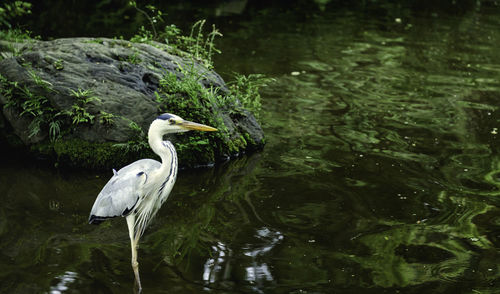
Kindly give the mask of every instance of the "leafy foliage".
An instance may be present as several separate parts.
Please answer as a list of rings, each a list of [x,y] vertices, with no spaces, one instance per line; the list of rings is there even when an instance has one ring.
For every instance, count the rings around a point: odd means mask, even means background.
[[[71,109],[63,112],[63,113],[71,118],[73,124],[76,125],[83,123],[93,123],[95,116],[89,113],[85,108],[87,104],[93,101],[101,102],[100,98],[93,96],[92,91],[87,89],[88,90],[82,90],[80,88],[76,91],[70,89],[71,95],[76,98],[76,102],[72,105]]]
[[[129,1],[129,5],[134,8],[143,15],[147,18],[150,23],[153,34],[151,35],[151,39],[156,39],[157,37],[156,26],[155,24],[159,22],[163,22],[162,15],[163,15],[162,11],[158,10],[155,6],[151,5],[146,5],[146,9],[149,10],[152,15],[151,17],[150,14],[149,14],[144,10],[138,7],[136,1]],[[145,31],[144,27],[141,27],[142,31]]]
[[[205,20],[199,20],[193,24],[189,36],[183,35],[180,29],[174,25],[166,25],[162,31],[158,33],[156,27],[157,23],[163,22],[162,16],[165,14],[150,4],[145,7],[155,16],[151,16],[144,10],[139,8],[134,0],[128,3],[142,14],[146,16],[150,23],[152,31],[147,30],[144,26],[141,26],[138,33],[130,39],[132,42],[147,43],[154,46],[158,46],[153,41],[165,43],[168,47],[162,48],[171,51],[175,54],[182,55],[187,55],[197,61],[202,63],[209,68],[213,68],[213,63],[212,58],[214,54],[222,52],[215,47],[215,38],[223,36],[214,24],[211,31],[205,34],[204,30]]]
[[[251,100],[256,97],[259,99],[258,93],[259,87],[270,80],[258,75],[249,77],[241,76],[234,84],[233,90],[227,91],[214,86],[207,87],[203,86],[204,75],[198,72],[193,62],[190,66],[178,66],[179,73],[167,72],[159,82],[160,86],[155,96],[158,103],[159,112],[170,112],[175,113],[186,119],[195,121],[216,127],[219,131],[212,133],[193,133],[188,136],[181,136],[175,143],[181,157],[184,149],[192,150],[189,154],[198,158],[197,162],[214,162],[215,154],[222,155],[234,155],[245,150],[250,138],[246,133],[240,136],[229,130],[222,118],[227,114],[238,116],[246,116],[248,113],[239,99],[243,100],[248,105],[252,105],[257,112],[260,107],[260,100],[255,101]]]
[[[185,119],[194,121],[213,126],[219,129],[219,132],[209,133],[204,133],[198,132],[185,136],[179,137],[175,144],[182,155],[182,150],[188,148],[193,150],[192,156],[205,156],[205,158],[196,161],[209,162],[214,162],[214,152],[208,148],[209,143],[222,149],[222,142],[229,139],[229,132],[222,121],[220,113],[222,109],[218,108],[215,101],[219,97],[201,85],[200,80],[203,78],[192,67],[188,69],[180,68],[183,78],[178,78],[173,72],[167,72],[160,81],[159,91],[155,94],[158,105],[159,112],[170,112],[175,113]]]
[[[234,81],[229,82],[228,85],[231,92],[230,96],[239,101],[243,107],[253,112],[258,119],[261,108],[260,96],[259,89],[265,86],[275,80],[271,78],[267,78],[262,74],[251,74],[247,76],[236,73],[234,75]]]
[[[0,6],[0,39],[10,41],[16,43],[27,41],[32,41],[33,39],[30,31],[26,30],[22,30],[18,28],[14,28],[11,23],[12,20],[17,17],[29,14],[31,14],[31,3],[26,2],[22,1],[15,1],[10,3],[6,3]],[[14,55],[18,55],[18,50],[14,45],[8,44],[9,49]],[[5,58],[5,51],[0,58]],[[35,37],[36,40],[40,37]]]
[[[146,134],[139,125],[135,122],[130,120],[129,123],[129,128],[133,131],[133,135],[132,139],[124,143],[113,144],[113,147],[121,149],[124,153],[129,154],[129,153],[140,154],[151,152],[149,146]]]
[[[35,85],[44,91],[41,91],[27,85],[22,85],[16,81],[10,81],[5,77],[0,74],[0,94],[4,96],[7,102],[3,107],[6,108],[12,107],[18,110],[22,117],[27,116],[32,118],[29,128],[29,138],[33,137],[39,134],[45,129],[47,131],[50,141],[55,141],[60,137],[63,130],[70,132],[69,128],[64,128],[65,117],[70,119],[72,124],[75,125],[86,123],[93,124],[95,116],[87,111],[87,104],[94,101],[101,102],[99,98],[93,95],[91,90],[85,90],[79,89],[75,91],[70,89],[71,96],[76,98],[75,104],[72,105],[70,110],[58,111],[51,105],[46,95],[39,93],[49,93],[54,92],[51,83],[42,79],[33,69],[28,69],[28,73]],[[106,124],[112,124],[114,115],[101,111],[100,118],[101,123]]]
[[[51,140],[55,140],[59,135],[60,128],[59,127],[61,123],[58,120],[59,113],[51,106],[49,101],[46,96],[37,93],[25,85],[21,85],[15,81],[10,81],[0,74],[0,93],[6,98],[7,102],[3,107],[14,107],[20,110],[20,115],[32,117],[32,120],[29,126],[29,136],[30,138],[39,134],[44,126],[49,126],[49,136]],[[42,79],[32,70],[28,70],[29,74],[33,80],[35,84],[45,89],[52,91],[50,87],[50,83]]]
[[[178,72],[166,72],[161,79],[159,89],[154,93],[158,106],[158,112],[173,112],[187,119],[216,127],[220,132],[208,133],[193,133],[189,136],[180,136],[175,143],[181,154],[184,149],[194,150],[188,153],[195,158],[190,158],[185,162],[215,162],[215,155],[234,155],[244,150],[247,145],[248,134],[238,135],[233,129],[229,130],[222,118],[228,114],[235,115],[247,115],[246,107],[258,114],[260,107],[259,87],[265,84],[266,79],[261,75],[242,76],[238,75],[228,90],[206,85],[208,79],[201,70],[200,64],[209,69],[213,68],[213,55],[221,51],[215,47],[215,38],[223,35],[212,25],[210,30],[206,30],[206,20],[200,20],[193,24],[188,35],[183,35],[180,29],[174,25],[164,26],[162,30],[157,30],[157,26],[162,23],[164,14],[153,6],[149,5],[142,8],[134,0],[128,3],[146,17],[151,26],[151,30],[141,27],[137,35],[132,38],[133,42],[146,43],[184,58],[183,64],[178,63]],[[103,125],[110,126],[114,124],[116,119],[126,119],[103,111],[96,110],[95,104],[102,101],[88,89],[69,89],[69,95],[74,98],[73,103],[69,108],[61,110],[52,106],[48,98],[50,93],[54,92],[52,83],[41,78],[33,69],[27,69],[31,82],[26,84],[20,84],[0,77],[0,93],[6,97],[7,102],[3,107],[14,107],[23,116],[32,116],[29,132],[30,137],[40,134],[48,135],[52,143],[63,135],[73,132],[78,125],[90,125],[97,122]],[[146,135],[135,122],[130,121],[129,125],[133,134],[132,139],[125,143],[113,145],[121,148],[127,154],[142,154],[149,150]],[[0,34],[8,35],[8,40],[23,42],[23,46],[32,40],[29,33],[9,28],[6,32],[0,30]],[[133,53],[121,60],[133,64],[142,63],[139,50],[135,49]],[[56,70],[64,70],[63,60],[54,60],[51,66]],[[19,14],[23,8],[30,8],[16,2]],[[0,12],[3,20],[8,19],[5,9]],[[9,56],[21,53],[13,47]],[[102,40],[95,40],[101,44]]]
[[[250,138],[247,134],[235,137],[221,118],[226,114],[238,116],[247,116],[246,108],[254,113],[257,118],[261,106],[259,88],[271,81],[262,75],[235,75],[235,81],[228,83],[230,89],[220,89],[214,86],[205,87],[203,82],[206,78],[195,64],[200,63],[209,69],[213,68],[212,58],[214,54],[222,52],[215,47],[215,38],[223,35],[214,27],[207,33],[205,29],[206,20],[200,20],[193,24],[189,35],[183,35],[181,30],[175,25],[166,25],[162,32],[155,29],[156,24],[163,21],[162,16],[165,15],[152,6],[145,7],[156,16],[151,18],[144,10],[139,10],[137,3],[133,2],[132,6],[148,17],[153,31],[141,27],[137,35],[132,38],[133,42],[147,43],[185,58],[192,61],[187,64],[178,64],[177,73],[171,72],[165,72],[159,83],[160,87],[155,94],[159,112],[170,112],[175,113],[186,119],[195,121],[216,127],[220,131],[213,133],[194,133],[189,136],[181,136],[174,141],[181,157],[184,149],[192,149],[191,156],[204,156],[204,159],[194,160],[200,162],[214,162],[216,153],[230,155],[237,154],[245,149]]]
[[[179,29],[174,28],[172,25],[165,28],[165,35],[169,36],[170,40],[169,44],[175,49],[185,51],[191,54],[195,60],[204,62],[205,66],[212,68],[213,66],[212,56],[216,53],[221,53],[221,51],[215,47],[214,41],[216,37],[222,36],[219,30],[212,24],[212,30],[205,36],[203,29],[206,20],[199,20],[193,24],[191,31],[189,36],[182,36]]]
[[[104,111],[100,111],[99,120],[100,123],[104,125],[113,125],[114,123],[114,119],[116,116],[110,113]]]
[[[11,3],[4,3],[2,8],[0,6],[0,27],[4,26],[9,29],[13,28],[10,22],[14,17],[22,16],[27,14],[31,14],[31,3],[26,2],[22,1],[15,1]]]

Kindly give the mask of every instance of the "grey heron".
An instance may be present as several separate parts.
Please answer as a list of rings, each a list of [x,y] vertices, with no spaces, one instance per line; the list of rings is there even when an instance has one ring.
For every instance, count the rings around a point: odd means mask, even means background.
[[[117,172],[113,170],[114,174],[98,195],[91,210],[89,220],[89,224],[98,224],[107,219],[119,216],[126,217],[131,244],[132,258],[132,266],[139,291],[142,289],[137,258],[137,245],[140,238],[148,224],[168,197],[176,180],[178,163],[176,151],[171,141],[163,141],[163,135],[171,133],[185,132],[190,130],[207,131],[217,131],[212,127],[185,120],[173,114],[166,113],[159,116],[151,123],[148,133],[148,141],[151,148],[161,159],[161,163],[152,159],[142,159],[122,168]]]

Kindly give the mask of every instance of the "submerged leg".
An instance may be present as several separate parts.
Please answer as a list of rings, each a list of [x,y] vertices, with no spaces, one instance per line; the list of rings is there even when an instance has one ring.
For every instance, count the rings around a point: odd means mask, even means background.
[[[140,280],[139,271],[139,265],[137,261],[137,246],[139,238],[136,235],[134,231],[135,219],[135,215],[132,214],[126,217],[129,232],[129,236],[131,241],[131,247],[132,255],[131,262],[135,277],[135,280],[137,284],[139,293],[141,292],[142,288]]]

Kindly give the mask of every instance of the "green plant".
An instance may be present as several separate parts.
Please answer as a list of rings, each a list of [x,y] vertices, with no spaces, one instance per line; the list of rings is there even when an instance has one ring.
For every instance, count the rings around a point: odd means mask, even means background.
[[[93,94],[91,89],[84,90],[80,88],[79,87],[77,91],[70,89],[70,95],[84,102],[84,104],[96,100],[100,102],[100,99],[96,96],[92,96]]]
[[[179,67],[179,79],[175,73],[170,72],[166,72],[159,82],[160,86],[155,96],[158,103],[159,112],[170,112],[175,113],[186,119],[195,121],[213,126],[219,129],[219,132],[211,133],[196,133],[189,136],[179,136],[175,143],[181,155],[183,149],[188,148],[194,152],[189,152],[189,157],[195,157],[200,160],[187,159],[186,161],[196,161],[207,162],[214,161],[214,153],[213,149],[210,145],[221,146],[222,142],[229,142],[229,132],[222,120],[222,113],[224,110],[219,90],[215,87],[205,88],[200,81],[205,77],[197,71],[195,66],[187,66],[185,67]]]
[[[139,29],[139,30],[130,40],[131,42],[140,43],[152,43],[150,42],[154,40],[154,37],[152,33],[143,26],[142,25]]]
[[[135,122],[130,120],[129,123],[129,128],[133,131],[132,139],[124,143],[113,144],[113,147],[120,148],[126,153],[133,153],[137,154],[150,152],[150,148],[145,134],[141,127]]]
[[[191,140],[190,142],[186,143],[181,143],[177,142],[176,144],[176,148],[178,151],[179,152],[183,152],[183,150],[191,150],[191,152],[196,151],[201,151],[200,148],[200,147],[204,146],[209,145],[210,141],[206,138],[203,139]]]
[[[26,2],[22,1],[14,1],[10,3],[6,3],[0,6],[0,39],[3,40],[9,41],[6,46],[10,50],[1,53],[0,59],[7,58],[13,55],[18,56],[20,52],[20,47],[17,43],[29,41],[33,41],[30,31],[13,28],[12,24],[11,24],[14,18],[25,15],[31,13],[31,3]]]
[[[49,122],[49,138],[51,141],[55,141],[60,137],[61,131],[61,121],[57,120],[52,120],[54,121]]]
[[[164,27],[164,30],[161,35],[165,44],[170,45],[176,45],[177,40],[181,34],[181,30],[175,25],[171,24]]]
[[[230,93],[229,97],[231,97],[236,100],[240,102],[243,107],[253,112],[258,119],[260,113],[261,107],[260,97],[259,89],[275,80],[273,78],[268,78],[261,74],[251,74],[247,76],[235,73],[234,76],[234,80],[228,83]]]
[[[7,50],[1,52],[0,59],[8,58],[14,56],[18,56],[21,54],[21,50],[25,51],[27,50],[31,50],[33,44],[36,40],[41,38],[38,36],[32,37],[30,31],[23,31],[19,29],[10,29],[6,30],[0,30],[0,40],[10,41],[6,45]],[[24,43],[21,47],[18,43]]]
[[[21,91],[24,95],[26,99],[24,101],[21,105],[22,110],[21,115],[29,114],[35,117],[42,115],[44,112],[44,108],[49,107],[49,102],[45,96],[34,94],[27,86],[21,87]]]
[[[18,107],[21,111],[21,115],[30,114],[33,116],[37,116],[43,114],[46,107],[50,106],[48,99],[44,96],[35,93],[26,85],[21,86],[17,81],[10,81],[4,76],[0,75],[0,82],[1,88],[0,93],[6,98],[7,102],[3,107]],[[42,79],[34,70],[28,68],[28,73],[35,84],[47,91],[53,91],[51,83]]]
[[[162,11],[158,10],[155,6],[151,5],[146,5],[146,9],[148,9],[153,15],[154,16],[150,16],[147,12],[143,10],[138,7],[136,1],[129,1],[129,5],[134,8],[148,19],[149,23],[150,21],[151,28],[153,31],[152,38],[155,39],[157,38],[156,23],[161,22],[163,22],[162,15],[163,15]],[[144,27],[141,28],[144,30]]]
[[[12,98],[17,94],[14,92],[20,92],[21,87],[19,86],[18,82],[8,80],[7,78],[0,74],[0,94],[5,97],[6,101],[6,102],[3,106],[3,108],[14,107],[20,107],[20,102],[19,104],[18,100]]]
[[[47,81],[42,79],[32,68],[28,69],[28,73],[36,85],[40,86],[40,87],[49,92],[51,92],[54,90],[50,87],[54,86],[49,82]]]
[[[160,40],[169,45],[176,53],[181,53],[178,51],[183,51],[187,53],[196,60],[203,63],[208,67],[213,67],[212,57],[216,53],[221,53],[221,51],[215,47],[215,37],[223,36],[215,26],[216,25],[212,25],[212,29],[205,37],[204,26],[207,21],[203,19],[196,22],[192,25],[190,35],[188,36],[181,35],[181,30],[174,25],[165,26],[164,30],[160,36]]]
[[[101,102],[101,101],[97,96],[93,96],[93,92],[89,89],[85,90],[79,88],[77,91],[70,89],[71,95],[76,98],[75,102],[72,106],[70,110],[63,111],[62,113],[66,115],[71,118],[73,126],[84,123],[93,123],[95,115],[89,113],[85,108],[87,104],[94,101]]]
[[[222,35],[215,25],[212,25],[212,30],[205,36],[204,30],[205,20],[199,20],[193,24],[191,31],[189,36],[184,36],[180,34],[180,29],[178,32],[172,27],[165,31],[170,34],[171,41],[168,43],[175,49],[184,51],[190,54],[193,58],[202,63],[209,68],[213,68],[213,63],[212,58],[215,53],[221,53],[221,51],[215,47],[215,37],[221,37]]]
[[[83,43],[87,43],[91,44],[92,43],[99,44],[103,44],[104,42],[104,40],[100,38],[96,38],[92,39],[83,41]],[[109,44],[112,45],[112,44],[113,43]]]
[[[127,62],[134,64],[139,64],[142,60],[138,57],[139,53],[138,49],[134,48],[134,53],[127,58]]]
[[[157,100],[160,104],[160,111],[166,111],[173,106],[171,102],[175,103],[176,106],[183,108],[189,108],[192,113],[196,113],[204,108],[206,103],[212,99],[207,98],[210,93],[207,89],[202,86],[200,82],[202,76],[198,75],[192,66],[189,70],[179,67],[183,77],[179,79],[176,74],[168,71],[162,78],[159,83],[160,87],[160,92],[156,94]],[[162,109],[162,107],[166,107],[166,109]]]
[[[20,16],[26,15],[27,14],[31,14],[31,6],[32,4],[27,2],[21,1],[15,1],[11,3],[5,3],[2,8],[1,6],[0,9],[0,26],[5,26],[10,29],[12,26],[10,22],[13,18]]]
[[[100,111],[99,122],[104,125],[113,125],[114,123],[114,121],[115,115],[108,113],[104,111]]]
[[[163,13],[155,7],[151,5],[145,6],[153,16],[151,16],[145,11],[139,8],[135,1],[129,1],[129,5],[134,8],[146,17],[150,23],[152,32],[141,26],[138,32],[129,40],[133,42],[146,43],[158,47],[158,44],[151,41],[162,42],[169,45],[168,47],[165,46],[160,49],[173,50],[175,54],[182,55],[187,55],[202,63],[209,68],[213,68],[213,63],[212,58],[215,53],[221,53],[221,51],[215,47],[215,38],[222,36],[219,30],[212,24],[212,30],[207,34],[203,31],[206,20],[199,20],[192,25],[190,35],[185,37],[179,28],[172,24],[165,26],[162,32],[158,34],[156,28],[156,24],[163,21],[162,17]]]
[[[41,117],[37,116],[35,116],[31,122],[28,127],[29,134],[28,137],[31,138],[36,135],[41,131],[41,125],[42,121]]]
[[[6,98],[7,102],[3,107],[6,108],[12,107],[17,109],[21,116],[30,116],[32,119],[28,127],[28,137],[32,137],[40,133],[43,128],[48,127],[49,131],[49,138],[52,142],[59,137],[61,128],[61,122],[58,118],[59,114],[51,105],[48,99],[43,95],[38,94],[26,85],[21,86],[18,82],[10,81],[5,77],[0,74],[0,94]],[[29,73],[36,85],[48,89],[48,91],[53,91],[50,87],[50,83],[41,79],[33,70],[28,70]]]
[[[56,70],[60,70],[64,69],[63,60],[59,59],[53,62],[53,66]]]
[[[31,31],[27,30],[23,30],[15,28],[10,28],[12,29],[4,30],[0,30],[0,39],[13,42],[16,43],[22,42],[27,40],[31,40],[33,38],[31,35]],[[38,37],[34,37],[35,39],[39,39],[40,37],[36,36]]]
[[[133,132],[134,132],[136,137],[140,138],[144,138],[145,136],[145,134],[141,127],[135,122],[134,121],[130,121],[129,126],[130,130],[131,128]]]

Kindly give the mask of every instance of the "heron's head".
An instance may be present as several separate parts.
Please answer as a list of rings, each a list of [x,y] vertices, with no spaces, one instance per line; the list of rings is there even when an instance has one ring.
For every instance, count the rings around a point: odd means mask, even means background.
[[[205,131],[217,131],[217,129],[209,126],[185,120],[178,116],[173,114],[168,113],[164,113],[157,117],[153,123],[158,124],[160,129],[163,134],[172,133],[184,132],[192,130]]]

